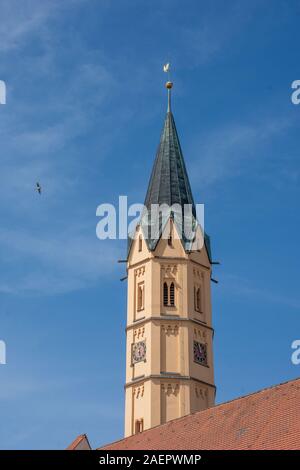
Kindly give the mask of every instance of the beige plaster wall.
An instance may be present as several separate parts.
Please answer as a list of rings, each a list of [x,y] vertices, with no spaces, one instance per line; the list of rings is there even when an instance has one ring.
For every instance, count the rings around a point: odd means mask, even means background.
[[[138,227],[137,237],[132,246],[127,265],[128,277],[127,331],[126,356],[125,417],[125,436],[135,433],[135,421],[142,418],[145,429],[213,405],[215,391],[213,386],[214,382],[211,318],[211,301],[210,282],[211,268],[205,248],[200,251],[187,254],[184,250],[180,241],[173,236],[176,231],[171,222],[173,238],[170,247],[167,240],[161,239],[155,251],[151,253],[147,248],[146,241],[142,240],[142,250],[139,251],[139,238],[142,234]],[[163,305],[163,281],[175,283],[175,307],[167,307]],[[205,344],[207,349],[207,365],[201,365],[194,362],[194,341]],[[140,362],[132,364],[132,344],[140,341],[146,342],[146,357]],[[201,286],[201,309],[197,312],[194,302],[194,286]],[[144,300],[142,309],[138,309],[137,290],[140,283],[144,286]]]

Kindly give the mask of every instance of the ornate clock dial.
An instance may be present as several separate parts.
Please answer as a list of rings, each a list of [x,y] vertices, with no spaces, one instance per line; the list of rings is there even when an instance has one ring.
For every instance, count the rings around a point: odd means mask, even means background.
[[[135,363],[142,361],[146,359],[146,343],[145,341],[141,341],[137,343],[134,343],[132,346],[132,362]]]
[[[199,364],[203,365],[207,365],[207,345],[196,341],[194,341],[194,361]]]

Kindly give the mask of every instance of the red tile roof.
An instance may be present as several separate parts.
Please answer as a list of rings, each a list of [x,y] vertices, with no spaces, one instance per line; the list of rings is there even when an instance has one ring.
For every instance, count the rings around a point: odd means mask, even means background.
[[[91,450],[91,448],[86,434],[81,434],[83,435],[80,435],[68,446],[66,450]]]
[[[300,379],[296,379],[234,400],[169,422],[138,434],[106,445],[101,449],[112,450],[139,449],[148,450],[167,450],[244,449],[300,449]]]

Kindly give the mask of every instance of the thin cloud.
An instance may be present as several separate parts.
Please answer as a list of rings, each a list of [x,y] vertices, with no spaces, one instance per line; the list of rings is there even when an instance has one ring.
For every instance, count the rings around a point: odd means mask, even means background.
[[[193,183],[193,185],[201,184],[201,187],[208,187],[215,184],[219,181],[234,177],[246,171],[250,162],[252,163],[261,153],[260,151],[268,146],[276,136],[279,136],[287,130],[293,125],[293,121],[289,119],[279,117],[262,119],[256,123],[234,124],[217,129],[193,142],[189,152],[193,159],[191,166],[191,175],[201,175],[201,182],[198,176]],[[265,155],[270,154],[265,151]],[[194,155],[197,151],[197,157]]]
[[[22,3],[18,0],[1,0],[1,7],[0,40],[0,51],[5,52],[24,46],[26,42],[33,34],[40,33],[42,28],[49,19],[66,7],[73,6],[83,0],[64,0],[64,3],[57,0],[22,0]]]
[[[71,231],[66,231],[58,235],[43,233],[36,235],[31,233],[5,230],[0,230],[0,244],[2,255],[2,267],[0,281],[0,291],[4,293],[17,294],[28,293],[53,295],[93,286],[102,276],[106,278],[114,273],[117,268],[116,260],[122,255],[122,249],[118,241],[99,241],[95,236],[80,235],[73,226]],[[11,275],[4,267],[13,265],[18,271],[13,270]],[[30,263],[30,271],[25,267]]]
[[[275,304],[280,304],[292,309],[300,310],[300,299],[292,298],[289,296],[280,295],[275,292],[262,289],[247,279],[232,275],[225,275],[222,281],[221,288],[226,292],[230,292],[231,297],[233,295],[241,297],[245,297],[262,301]]]
[[[226,2],[223,6],[218,3],[203,7],[203,14],[199,16],[197,27],[182,28],[180,37],[181,39],[181,47],[184,46],[185,53],[187,54],[189,59],[186,63],[186,67],[193,68],[204,65],[220,56],[224,51],[240,33],[252,20],[259,5],[257,1],[248,2],[240,1]]]
[[[32,33],[37,31],[49,17],[53,12],[55,8],[58,4],[55,0],[51,1],[27,0],[20,2],[17,0],[2,0],[1,5],[0,43],[0,50],[4,52],[24,44],[24,40]]]

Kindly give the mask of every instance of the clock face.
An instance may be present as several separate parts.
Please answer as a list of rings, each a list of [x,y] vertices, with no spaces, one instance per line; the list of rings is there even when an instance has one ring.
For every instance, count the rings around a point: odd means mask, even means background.
[[[207,348],[206,344],[203,344],[196,341],[194,341],[194,361],[199,364],[203,365],[207,365]]]
[[[146,343],[145,341],[141,341],[137,343],[134,343],[132,346],[132,362],[135,363],[142,361],[146,359]]]

